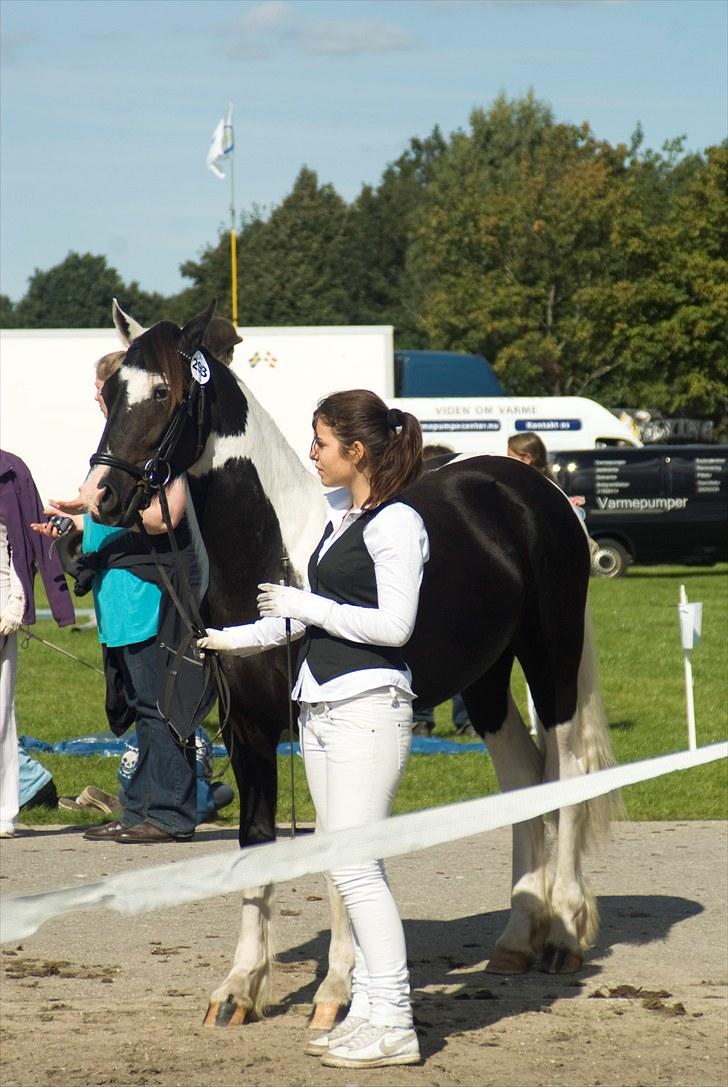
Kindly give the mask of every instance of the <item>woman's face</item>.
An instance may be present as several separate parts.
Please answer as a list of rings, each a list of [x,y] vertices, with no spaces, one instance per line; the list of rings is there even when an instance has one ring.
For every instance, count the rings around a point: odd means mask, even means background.
[[[97,377],[95,380],[95,394],[94,398],[98,404],[101,411],[105,418],[108,418],[108,411],[104,400],[102,391],[104,386],[104,381]]]
[[[309,455],[315,466],[324,487],[346,487],[350,490],[358,474],[356,463],[356,455],[350,453],[342,446],[329,425],[318,419],[314,429],[314,437]]]
[[[509,447],[507,450],[507,456],[521,461],[524,463],[531,465],[533,461],[532,455],[530,453],[526,452],[519,453],[513,450]]]

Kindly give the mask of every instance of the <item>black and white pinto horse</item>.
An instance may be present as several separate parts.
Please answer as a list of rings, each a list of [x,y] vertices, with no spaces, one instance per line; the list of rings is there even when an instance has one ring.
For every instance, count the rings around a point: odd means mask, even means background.
[[[604,768],[613,762],[599,693],[586,607],[589,561],[587,538],[563,493],[536,471],[511,458],[487,456],[454,462],[422,476],[403,496],[424,518],[432,554],[425,568],[416,627],[406,650],[418,706],[431,707],[461,691],[474,728],[485,738],[501,789],[512,790]],[[124,363],[104,387],[110,415],[98,450],[107,459],[92,470],[83,489],[89,510],[104,524],[131,524],[144,465],[167,472],[155,462],[161,445],[173,477],[186,471],[210,566],[206,622],[217,628],[256,620],[257,583],[280,581],[286,557],[298,585],[325,521],[325,504],[319,481],[308,473],[266,412],[228,368],[199,351],[214,304],[183,327],[164,321],[146,331],[117,307],[114,320],[129,346]],[[556,822],[557,835],[548,834],[544,819],[514,826],[511,911],[488,968],[497,973],[523,973],[536,958],[548,972],[575,972],[598,931],[598,911],[582,875],[582,853],[608,825],[608,798],[562,809]],[[231,713],[224,733],[240,794],[240,843],[247,845],[274,840],[276,804],[276,746],[289,718],[285,649],[277,649],[253,658],[220,657],[231,691]],[[230,973],[211,996],[206,1023],[225,1025],[261,1015],[270,995],[272,888],[258,888],[244,893],[242,929]],[[327,1029],[348,1000],[352,954],[348,924],[341,902],[329,881],[333,917],[329,970],[314,999],[314,1027]],[[509,691],[514,657],[521,661],[542,727],[536,742],[525,726]],[[190,373],[190,359],[207,362],[210,379],[196,390]],[[170,449],[170,426],[178,438]]]

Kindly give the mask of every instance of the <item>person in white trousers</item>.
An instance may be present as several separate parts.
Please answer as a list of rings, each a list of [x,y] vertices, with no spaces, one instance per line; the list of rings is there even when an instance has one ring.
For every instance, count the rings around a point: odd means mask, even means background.
[[[291,637],[302,639],[292,697],[301,703],[299,725],[305,769],[320,829],[328,831],[363,825],[388,817],[411,748],[413,691],[404,648],[414,628],[424,564],[430,555],[427,534],[420,515],[397,497],[422,471],[422,436],[416,417],[387,407],[373,392],[354,390],[333,394],[320,402],[314,414],[314,437],[310,455],[325,487],[339,489],[327,495],[329,511],[324,533],[309,562],[306,589],[261,583],[258,604],[262,618],[253,624],[208,631],[199,647],[249,656],[286,642],[286,620],[290,620]],[[420,1053],[413,1021],[403,926],[381,861],[339,868],[331,874],[347,908],[355,950],[351,1008],[345,1020],[332,1031],[313,1040],[306,1051],[333,1067],[362,1068],[419,1063]]]

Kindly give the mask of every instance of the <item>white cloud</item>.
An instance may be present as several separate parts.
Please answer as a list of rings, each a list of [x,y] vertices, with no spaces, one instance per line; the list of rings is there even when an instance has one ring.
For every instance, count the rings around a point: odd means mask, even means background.
[[[335,20],[313,21],[307,17],[305,5],[294,5],[284,0],[262,0],[243,12],[237,22],[238,34],[227,46],[227,53],[236,58],[263,59],[284,43],[308,54],[338,56],[391,52],[412,49],[418,44],[415,36],[400,26],[384,22]]]
[[[253,33],[263,33],[283,27],[287,27],[290,23],[293,16],[292,6],[284,0],[263,0],[244,11],[240,19],[240,25],[243,30]]]
[[[300,35],[300,43],[305,52],[323,54],[349,54],[378,53],[412,49],[416,44],[415,37],[399,26],[378,22],[359,22],[328,21],[315,24]]]

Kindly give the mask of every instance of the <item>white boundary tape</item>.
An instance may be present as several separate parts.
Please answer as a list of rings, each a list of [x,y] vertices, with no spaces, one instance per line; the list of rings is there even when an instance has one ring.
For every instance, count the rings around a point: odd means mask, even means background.
[[[0,901],[0,942],[16,941],[32,934],[47,920],[71,912],[103,906],[125,913],[140,913],[333,869],[345,865],[412,852],[541,816],[554,810],[591,799],[626,786],[728,757],[728,742],[721,742],[692,751],[688,750],[620,766],[571,779],[390,818],[364,827],[303,837],[110,876],[98,882]]]

